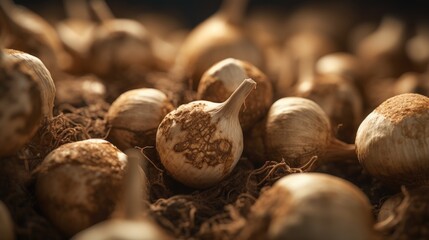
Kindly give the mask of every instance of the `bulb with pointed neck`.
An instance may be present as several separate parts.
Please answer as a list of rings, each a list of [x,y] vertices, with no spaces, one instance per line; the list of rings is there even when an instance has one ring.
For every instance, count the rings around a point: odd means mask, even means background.
[[[265,133],[264,140],[266,148],[267,156],[270,160],[279,161],[283,159],[292,167],[299,167],[303,166],[316,156],[318,165],[331,161],[339,161],[356,158],[354,145],[344,143],[333,136],[331,124],[325,112],[314,102],[305,98],[293,97],[288,97],[277,100],[271,107],[268,113],[265,125]]]
[[[192,30],[182,45],[178,53],[172,72],[181,80],[189,80],[192,84],[193,89],[197,89],[199,81],[206,70],[216,63],[226,58],[236,58],[251,63],[260,69],[264,69],[265,61],[262,51],[247,37],[242,26],[244,11],[248,0],[224,0],[222,6],[219,11]]]
[[[298,84],[296,88],[296,96],[307,98],[312,100],[318,104],[324,111],[328,115],[332,125],[334,128],[338,128],[338,135],[341,140],[351,143],[354,140],[356,131],[361,121],[363,113],[362,98],[357,88],[352,82],[352,77],[344,74],[340,72],[316,73],[315,68],[316,65],[312,58],[303,59],[299,64],[300,70]]]
[[[212,186],[219,182],[230,173],[237,163],[241,155],[243,148],[243,138],[238,116],[240,111],[241,106],[250,92],[255,88],[256,82],[251,79],[246,79],[232,94],[224,103],[216,103],[208,101],[195,101],[181,106],[177,109],[169,113],[163,120],[158,128],[156,140],[156,147],[160,156],[161,162],[170,174],[177,180],[188,186],[196,188],[203,188]]]

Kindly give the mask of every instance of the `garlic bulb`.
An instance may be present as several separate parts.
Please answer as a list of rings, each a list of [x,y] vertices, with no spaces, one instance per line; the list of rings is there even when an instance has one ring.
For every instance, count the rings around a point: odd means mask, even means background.
[[[271,107],[268,113],[265,129],[265,139],[266,151],[270,160],[279,161],[283,159],[292,167],[301,167],[314,157],[318,157],[318,163],[323,163],[324,161],[339,160],[344,160],[350,158],[355,158],[354,145],[344,143],[334,137],[329,119],[324,111],[314,102],[304,98],[292,97],[288,97],[277,100]]]
[[[421,95],[408,93],[395,96],[385,101],[366,117],[359,127],[355,141],[357,154],[359,160],[363,167],[372,175],[389,183],[405,185],[420,185],[428,182],[428,175],[429,169],[427,162],[429,155],[429,98]]]
[[[5,204],[1,201],[0,202],[0,235],[2,238],[2,240],[13,240],[15,239],[13,226],[13,222],[11,218],[10,214]]]
[[[107,123],[111,128],[108,138],[113,144],[121,149],[131,148],[137,146],[143,147],[155,145],[156,133],[159,125],[167,113],[173,110],[174,108],[164,93],[156,89],[146,88],[131,90],[120,95],[112,104],[107,114]]]
[[[11,0],[5,0],[0,2],[0,15],[3,19],[10,38],[8,42],[10,43],[7,47],[23,51],[40,58],[43,62],[50,70],[53,75],[60,74],[60,70],[67,67],[71,62],[70,56],[64,51],[58,36],[54,28],[44,19],[30,10],[22,6],[17,5]]]
[[[149,33],[143,25],[136,21],[128,19],[115,19],[113,15],[104,0],[92,0],[91,5],[101,22],[94,31],[92,41],[89,48],[89,59],[91,63],[91,70],[97,75],[107,80],[115,80],[123,78],[133,74],[147,71],[155,67],[156,60],[153,55],[151,39]]]
[[[403,50],[405,43],[405,30],[406,30],[404,22],[398,19],[390,17],[384,17],[376,30],[361,40],[358,45],[356,51],[357,57],[361,59],[364,69],[366,75],[372,78],[381,78],[394,76],[402,72],[406,65],[405,60],[405,56]]]
[[[279,98],[293,95],[293,88],[297,88],[296,85],[303,85],[299,83],[304,78],[311,77],[317,60],[322,56],[336,51],[336,47],[332,39],[326,34],[315,31],[300,31],[295,33],[287,39],[283,51],[284,51],[282,60],[283,64],[278,81],[275,84],[276,94]],[[304,87],[309,89],[309,86]]]
[[[124,216],[120,218],[111,219],[95,225],[79,233],[72,238],[74,240],[94,240],[117,239],[131,239],[154,240],[163,240],[170,239],[153,221],[146,216],[143,219],[141,208],[145,196],[143,196],[142,191],[145,187],[145,181],[142,181],[141,174],[143,172],[140,166],[140,162],[142,161],[141,153],[135,149],[128,149],[126,153],[128,157],[126,176],[124,183],[125,192],[124,197]]]
[[[243,148],[243,137],[238,117],[241,106],[248,95],[256,87],[256,82],[250,79],[246,79],[226,101],[222,103],[215,103],[207,101],[196,101],[183,105],[168,114],[163,120],[159,126],[156,138],[156,145],[160,158],[161,162],[170,174],[177,180],[189,186],[197,188],[203,188],[212,186],[220,181],[231,172],[237,163],[241,155]]]
[[[43,108],[45,103],[42,96],[43,87],[38,75],[29,74],[34,71],[25,64],[21,64],[14,59],[13,55],[9,55],[4,51],[0,51],[0,140],[1,144],[0,149],[0,156],[5,156],[13,154],[30,141],[38,129],[44,116]]]
[[[335,53],[327,54],[319,59],[316,63],[315,71],[319,74],[334,74],[346,77],[350,79],[354,82],[361,81],[363,77],[363,70],[360,62],[358,58],[351,54],[344,52],[337,52]]]
[[[278,240],[283,239],[306,240],[312,239],[323,240],[342,240],[346,239],[357,240],[370,240],[376,237],[373,228],[373,220],[370,202],[362,191],[351,183],[339,178],[330,175],[318,173],[299,173],[289,175],[280,179],[268,190],[263,192],[251,209],[246,230],[251,233],[243,239],[259,239]]]
[[[353,142],[356,130],[362,118],[363,107],[362,104],[362,99],[359,92],[352,82],[347,76],[340,73],[328,74],[319,74],[315,73],[314,68],[315,63],[312,57],[302,57],[298,63],[299,68],[298,77],[298,82],[295,88],[294,96],[302,97],[310,99],[317,103],[324,111],[328,115],[332,124],[336,129],[338,125],[338,135],[340,139],[349,142]]]
[[[44,118],[49,119],[53,118],[53,110],[56,90],[54,82],[49,71],[45,66],[40,59],[36,57],[26,53],[20,51],[9,49],[5,49],[4,52],[7,56],[7,58],[15,64],[21,65],[21,71],[25,74],[29,76],[40,85],[40,89],[42,97],[42,101],[41,105],[43,113]]]
[[[243,79],[250,78],[256,82],[258,87],[248,95],[249,96],[241,110],[239,116],[241,126],[244,131],[252,126],[266,114],[272,103],[273,96],[271,83],[261,71],[249,63],[236,59],[228,58],[217,63],[205,72],[199,83],[197,94],[197,99],[206,100],[214,102],[221,102],[226,100],[237,87],[241,84]]]
[[[96,223],[106,219],[112,212],[120,201],[121,192],[123,188],[121,184],[125,170],[127,156],[110,143],[101,139],[91,139],[86,140],[65,144],[54,150],[47,156],[34,172],[36,176],[36,197],[38,204],[45,215],[59,230],[68,236],[72,235]]]
[[[178,53],[173,70],[177,74],[182,78],[191,80],[193,88],[196,89],[203,73],[213,65],[222,60],[230,57],[239,59],[250,63],[261,69],[264,69],[264,57],[262,51],[252,42],[246,36],[241,24],[247,0],[224,0],[221,9],[215,14],[196,27],[188,36]]]
[[[131,20],[121,19],[117,19],[115,20],[107,21],[97,28],[94,33],[94,38],[90,47],[89,52],[92,71],[98,75],[98,76],[110,78],[126,71],[136,71],[139,69],[147,70],[153,68],[153,56],[147,31],[138,23]]]
[[[76,74],[84,74],[88,69],[88,52],[90,44],[92,40],[95,27],[95,23],[91,20],[90,15],[86,0],[64,0],[65,11],[68,18],[57,23],[56,28],[59,38],[64,46],[65,50],[69,53],[72,60],[70,65],[66,71]]]
[[[67,104],[71,105],[75,107],[80,107],[95,104],[102,101],[106,98],[107,92],[106,94],[107,89],[103,82],[98,78],[93,75],[86,75],[79,77],[62,79],[56,82],[56,95],[55,102],[57,106]]]
[[[362,119],[363,109],[362,98],[357,88],[346,78],[332,74],[326,74],[324,75],[318,75],[310,87],[306,89],[298,89],[302,91],[296,93],[296,96],[307,98],[317,103],[324,111],[328,116],[333,127],[336,128],[335,133],[342,141],[353,142],[354,140],[356,131]]]

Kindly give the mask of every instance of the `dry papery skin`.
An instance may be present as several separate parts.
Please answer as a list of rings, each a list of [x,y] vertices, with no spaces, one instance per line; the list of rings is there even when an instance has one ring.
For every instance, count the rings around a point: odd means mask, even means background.
[[[197,94],[197,98],[214,102],[224,102],[245,78],[252,78],[257,84],[256,89],[250,93],[244,104],[241,108],[239,118],[242,129],[245,131],[252,126],[265,115],[272,103],[273,93],[271,82],[258,68],[247,62],[229,58],[220,62],[205,72],[199,84]],[[220,64],[227,64],[223,66],[216,66]],[[226,74],[232,74],[229,76],[221,76]],[[237,79],[228,79],[228,77],[235,78]],[[234,71],[232,73],[228,71]]]
[[[189,186],[196,188],[204,188],[212,186],[219,182],[228,174],[229,174],[237,163],[242,153],[243,147],[243,136],[238,117],[240,109],[249,93],[256,87],[256,82],[250,79],[244,79],[240,85],[225,102],[220,103],[216,103],[204,100],[191,102],[183,105],[166,115],[158,128],[156,139],[156,146],[162,163],[173,177],[179,181]]]
[[[367,116],[360,126],[357,132],[356,143],[356,150],[359,160],[362,165],[371,175],[380,179],[387,183],[398,186],[403,185],[410,186],[426,184],[428,181],[427,173],[428,167],[426,163],[429,155],[428,143],[429,133],[428,122],[429,124],[429,99],[423,95],[413,94],[401,94],[387,100]]]
[[[142,147],[155,145],[156,133],[159,125],[167,113],[173,110],[174,108],[165,94],[157,89],[147,88],[142,88],[125,92],[114,101],[108,111],[106,118],[110,130],[108,138],[114,145],[123,150],[137,146]]]
[[[215,130],[216,131],[220,119],[216,122],[212,122],[212,116],[203,109],[207,106],[203,103],[197,103],[191,108],[179,108],[175,114],[169,115],[166,118],[159,128],[162,135],[164,135],[167,141],[171,141],[174,137],[169,131],[173,121],[181,124],[181,130],[186,132],[186,140],[175,144],[174,149],[175,152],[184,154],[188,160],[187,162],[200,170],[205,163],[206,164],[213,167],[224,163],[224,174],[227,174],[233,161],[230,157],[232,152],[233,144],[229,139],[213,139]],[[204,140],[205,144],[201,143]]]
[[[355,149],[354,145],[342,142],[334,137],[331,128],[330,122],[325,112],[314,102],[308,99],[296,97],[287,97],[278,100],[272,105],[268,113],[265,128],[264,140],[267,156],[271,160],[279,160],[284,159],[293,167],[300,167],[316,156],[318,159],[318,165],[331,161],[343,161],[349,159],[355,159]]]
[[[329,120],[324,112],[317,104],[310,100],[302,98],[289,97],[278,100],[272,105],[268,114],[265,129],[265,139],[266,151],[271,160],[278,160],[285,159],[294,167],[302,165],[314,156],[319,156],[324,153],[326,146],[330,144],[331,134],[331,128]]]

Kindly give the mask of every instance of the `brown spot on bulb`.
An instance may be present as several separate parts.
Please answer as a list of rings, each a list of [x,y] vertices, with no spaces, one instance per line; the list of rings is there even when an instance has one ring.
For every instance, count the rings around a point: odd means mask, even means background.
[[[220,152],[227,153],[231,151],[231,144],[228,140],[224,139],[219,140],[215,141],[218,142],[218,149]]]
[[[240,124],[243,130],[246,130],[252,127],[256,122],[264,117],[272,103],[272,88],[271,84],[265,75],[261,71],[251,64],[245,61],[235,60],[238,67],[243,69],[247,76],[248,76],[256,82],[258,87],[248,95],[249,96],[241,107],[239,117]],[[202,78],[197,94],[199,95],[196,98],[214,102],[223,102],[230,96],[234,89],[228,89],[224,82],[229,79],[222,80],[217,74],[211,74],[209,69]]]
[[[418,94],[407,93],[409,94],[404,94],[398,95],[389,99],[384,102],[378,107],[374,111],[382,115],[389,120],[394,123],[399,123],[405,118],[412,116],[416,116],[416,115],[429,112],[429,98]]]
[[[168,121],[164,121],[160,126],[160,129],[167,140],[171,140],[170,131],[171,122],[174,121],[180,125],[181,130],[186,133],[185,140],[177,143],[174,145],[173,150],[184,155],[188,163],[199,169],[203,168],[205,164],[209,166],[214,167],[220,164],[225,164],[225,172],[227,172],[229,166],[232,161],[232,148],[233,146],[231,141],[223,138],[219,139],[215,138],[215,134],[219,120],[212,122],[212,118],[210,114],[204,111],[206,105],[201,103],[196,105],[191,109],[184,109],[181,111],[177,111],[171,115],[167,115]]]
[[[89,140],[83,140],[85,141],[71,143],[63,145],[50,153],[46,158],[52,159],[39,166],[33,173],[44,173],[52,170],[58,167],[68,164],[72,165],[76,164],[89,169],[97,168],[99,173],[115,176],[123,172],[124,163],[117,160],[119,150],[114,146],[108,142],[92,142]]]

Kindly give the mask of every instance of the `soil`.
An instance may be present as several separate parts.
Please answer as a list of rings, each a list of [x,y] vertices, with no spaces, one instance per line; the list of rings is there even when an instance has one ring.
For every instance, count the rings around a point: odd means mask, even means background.
[[[160,162],[154,148],[141,148],[142,153],[149,159],[147,170],[151,192],[148,201],[150,205],[150,215],[169,233],[177,239],[233,239],[245,225],[245,220],[250,208],[258,197],[261,189],[271,186],[277,179],[290,173],[299,172],[303,170],[290,168],[283,162],[269,162],[258,168],[247,158],[242,158],[232,173],[217,186],[203,190],[193,190],[174,181],[171,177],[167,175]],[[53,119],[45,123],[31,142],[15,156],[2,159],[3,165],[0,169],[0,200],[4,201],[11,212],[12,217],[16,225],[16,233],[17,239],[65,239],[40,212],[36,204],[34,194],[34,180],[31,174],[49,152],[58,147],[67,143],[95,137],[102,138],[107,135],[108,129],[104,128],[104,116],[108,108],[108,103],[98,104],[79,108],[74,108],[70,106],[61,106]]]
[[[255,160],[243,157],[230,175],[218,185],[204,190],[197,190],[191,189],[173,180],[162,167],[154,148],[140,148],[148,160],[147,170],[150,193],[148,201],[149,206],[149,215],[168,233],[176,239],[236,239],[241,236],[251,207],[262,192],[269,188],[277,180],[286,175],[306,171],[317,160],[313,160],[301,168],[290,168],[285,162],[267,162],[261,166],[255,166]],[[66,239],[41,213],[35,202],[34,193],[34,181],[30,173],[50,150],[69,142],[86,139],[90,137],[104,137],[109,130],[101,127],[108,104],[105,105],[89,106],[78,109],[64,107],[56,117],[41,129],[35,139],[45,139],[43,147],[36,148],[33,144],[26,147],[27,153],[3,159],[6,164],[0,170],[0,200],[4,201],[10,211],[16,226],[16,233],[17,239]],[[317,171],[332,174],[347,179],[361,187],[370,199],[374,207],[374,216],[384,199],[394,192],[373,179],[361,169],[359,165],[348,162],[338,164],[322,165]]]

